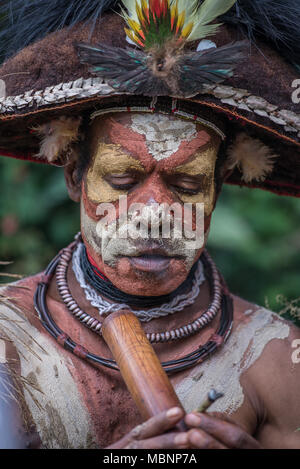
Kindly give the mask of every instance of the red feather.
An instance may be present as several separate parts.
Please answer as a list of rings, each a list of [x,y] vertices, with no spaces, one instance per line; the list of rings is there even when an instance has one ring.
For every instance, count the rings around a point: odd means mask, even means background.
[[[149,0],[149,8],[153,15],[154,20],[163,17],[165,17],[168,9],[168,0]]]
[[[152,0],[150,3],[150,7],[152,11],[158,19],[161,15],[161,1],[159,0]]]

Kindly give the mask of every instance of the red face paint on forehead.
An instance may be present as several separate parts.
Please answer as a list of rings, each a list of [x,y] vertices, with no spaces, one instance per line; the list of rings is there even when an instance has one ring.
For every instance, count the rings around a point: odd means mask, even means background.
[[[129,115],[126,120],[121,119],[121,121],[111,117],[106,123],[107,127],[107,134],[111,143],[119,145],[132,156],[140,160],[147,171],[151,171],[155,167],[160,170],[166,171],[171,170],[187,162],[191,156],[205,148],[212,138],[208,131],[198,124],[195,127],[195,131],[192,136],[185,138],[183,137],[181,142],[174,147],[174,152],[171,151],[169,156],[158,161],[148,149],[146,136],[134,130],[130,127]],[[170,120],[170,128],[174,120],[173,116],[163,116]],[[163,136],[163,130],[162,132],[161,142],[162,150],[164,145]],[[147,115],[145,115],[145,120],[147,119]],[[157,142],[158,146],[161,143]]]
[[[135,132],[126,125],[116,121],[115,119],[111,118],[109,122],[108,135],[111,143],[119,145],[128,152],[132,156],[140,160],[143,165],[148,172],[154,167],[155,162],[149,153],[146,144],[146,139],[141,135]]]

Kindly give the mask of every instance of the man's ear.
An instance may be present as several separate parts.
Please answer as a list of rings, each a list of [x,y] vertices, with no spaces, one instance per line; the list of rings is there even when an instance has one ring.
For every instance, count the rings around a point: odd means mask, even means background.
[[[64,168],[64,175],[69,196],[72,200],[76,202],[80,202],[81,194],[81,181],[78,177],[78,165],[79,151],[75,146],[70,152],[68,156],[68,162]]]

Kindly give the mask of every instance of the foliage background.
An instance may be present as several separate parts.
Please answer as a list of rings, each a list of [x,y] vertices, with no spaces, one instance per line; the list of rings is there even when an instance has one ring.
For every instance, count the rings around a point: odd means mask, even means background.
[[[277,312],[283,312],[300,326],[300,200],[291,198],[276,196],[260,190],[252,190],[225,185],[213,218],[208,248],[227,281],[232,292],[252,302],[266,306]],[[2,266],[1,271],[30,275],[42,270],[60,249],[68,244],[79,229],[79,206],[68,199],[62,169],[4,158],[0,158],[0,187],[1,193],[0,224],[0,261],[13,261],[13,265]],[[7,278],[1,277],[4,283]]]

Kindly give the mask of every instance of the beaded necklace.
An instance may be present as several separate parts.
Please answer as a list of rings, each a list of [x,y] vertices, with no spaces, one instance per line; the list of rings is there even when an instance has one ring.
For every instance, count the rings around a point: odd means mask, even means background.
[[[191,323],[172,330],[148,334],[147,335],[148,340],[152,343],[166,342],[181,339],[193,335],[208,325],[216,316],[220,309],[222,294],[221,284],[218,271],[214,263],[206,251],[203,255],[204,262],[210,268],[213,281],[213,285],[212,289],[213,295],[213,300],[206,311],[198,318]],[[63,301],[71,314],[88,328],[102,336],[102,324],[99,320],[83,311],[72,296],[68,286],[67,277],[67,271],[69,263],[73,255],[78,255],[78,244],[71,247],[66,248],[62,254],[56,270],[56,275],[57,287]],[[124,304],[120,304],[116,305],[105,302],[106,310],[106,314],[123,309],[130,309],[128,305]],[[179,305],[178,310],[182,310],[186,306],[193,303],[195,299],[195,295],[193,295],[189,303],[184,296],[183,305]],[[140,320],[148,320],[144,319],[145,311],[136,311],[132,310]],[[103,304],[103,300],[100,295],[99,299]]]
[[[167,316],[183,310],[188,306],[194,303],[198,297],[200,292],[200,286],[204,283],[205,279],[204,270],[202,262],[198,261],[192,270],[192,275],[189,275],[189,282],[185,281],[184,284],[189,289],[180,287],[176,289],[176,295],[167,295],[156,297],[156,299],[160,299],[160,305],[149,309],[133,310],[134,313],[141,322],[148,322],[154,319]],[[128,295],[128,299],[123,292],[123,301],[127,301],[126,303],[118,302],[110,302],[105,300],[101,290],[93,287],[93,283],[89,281],[91,275],[98,276],[97,272],[94,273],[90,268],[90,276],[86,277],[85,272],[82,267],[82,260],[86,261],[86,250],[83,243],[79,243],[72,255],[71,250],[64,258],[69,263],[72,256],[72,267],[77,281],[85,293],[86,298],[93,307],[97,308],[100,316],[104,316],[112,312],[128,309],[132,310],[131,300],[134,295]],[[74,301],[70,301],[71,295],[68,288],[68,284],[66,274],[66,267],[59,265],[56,276],[58,289],[64,302],[68,308],[70,303],[74,306]],[[78,306],[75,313],[76,317],[80,317],[83,313]],[[141,302],[143,298],[147,301],[149,297],[140,297],[136,297]],[[169,301],[165,303],[167,297]],[[114,287],[115,292],[118,289]],[[69,294],[65,294],[66,290]],[[101,282],[106,282],[102,279]]]
[[[56,341],[66,349],[83,359],[96,366],[100,365],[115,370],[119,370],[114,360],[104,358],[90,352],[82,346],[73,341],[67,334],[58,327],[48,310],[46,298],[48,288],[60,262],[63,264],[68,265],[65,255],[76,247],[78,239],[69,246],[61,251],[50,263],[46,269],[44,274],[36,289],[34,300],[35,308],[38,314],[42,324],[46,331],[51,334]],[[220,276],[221,288],[221,315],[219,325],[216,331],[204,345],[199,347],[192,352],[178,359],[162,363],[163,368],[169,374],[181,371],[194,366],[202,362],[219,348],[228,337],[232,329],[233,321],[233,304],[232,299],[222,278]],[[204,261],[208,268],[210,261],[208,256]],[[157,340],[166,342],[170,340],[165,334],[164,340]],[[177,339],[181,338],[174,333]]]

